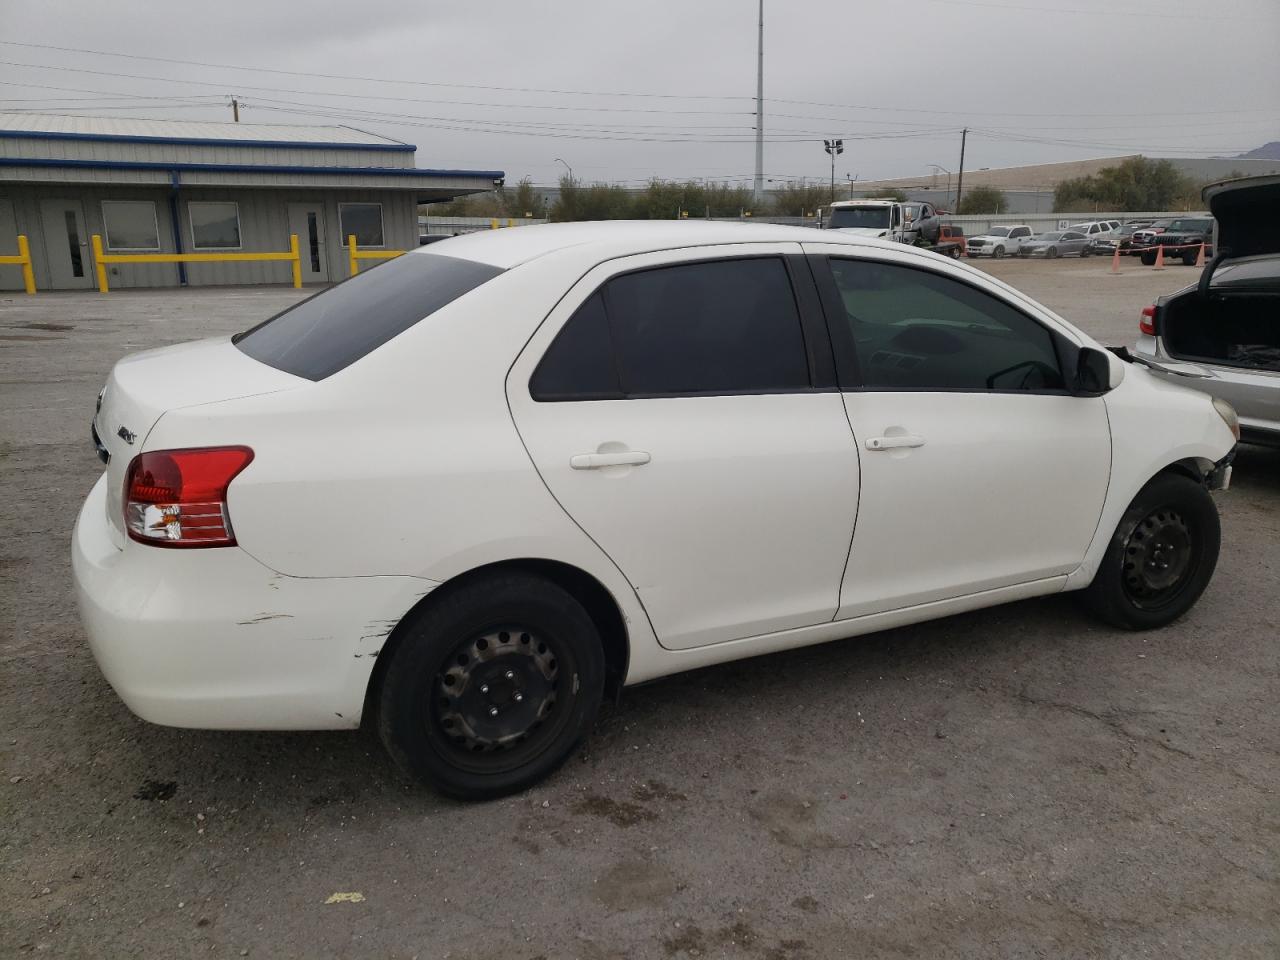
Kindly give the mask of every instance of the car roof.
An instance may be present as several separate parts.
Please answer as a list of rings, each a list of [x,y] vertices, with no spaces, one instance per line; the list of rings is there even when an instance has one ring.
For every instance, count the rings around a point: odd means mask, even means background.
[[[455,237],[430,245],[430,253],[421,247],[411,254],[452,256],[485,263],[505,269],[570,248],[590,246],[598,260],[675,248],[740,243],[814,242],[899,248],[901,244],[800,227],[756,222],[672,221],[600,221],[547,224],[479,231]]]

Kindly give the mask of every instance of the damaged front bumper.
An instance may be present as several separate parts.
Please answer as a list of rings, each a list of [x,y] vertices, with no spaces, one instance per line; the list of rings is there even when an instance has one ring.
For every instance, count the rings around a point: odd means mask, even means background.
[[[1208,489],[1225,491],[1229,489],[1232,473],[1232,463],[1236,454],[1237,449],[1234,445],[1225,457],[1218,461],[1205,477],[1205,481]]]

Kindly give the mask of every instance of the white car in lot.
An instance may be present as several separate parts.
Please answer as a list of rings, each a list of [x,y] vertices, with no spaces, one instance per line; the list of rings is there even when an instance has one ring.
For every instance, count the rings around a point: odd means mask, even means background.
[[[1210,581],[1219,549],[1219,521],[1209,489],[1225,485],[1237,427],[1231,407],[1125,362],[1039,304],[974,268],[901,244],[764,224],[613,223],[538,226],[458,237],[411,252],[308,299],[242,334],[146,352],[119,361],[101,394],[92,432],[107,469],[88,495],[73,535],[73,570],[86,632],[103,673],[133,712],[155,723],[205,728],[350,729],[366,719],[409,773],[455,797],[491,797],[527,787],[557,767],[588,732],[604,691],[707,665],[860,634],[1018,599],[1075,590],[1109,623],[1144,630],[1183,615]]]
[[[1028,225],[1017,224],[992,226],[986,233],[967,239],[967,256],[972,257],[990,256],[994,258],[1002,258],[1007,255],[1016,256],[1023,241],[1031,239],[1034,230]]]
[[[1116,220],[1098,221],[1084,222],[1072,224],[1067,228],[1069,231],[1081,233],[1087,238],[1091,247],[1108,243],[1116,238],[1121,222]]]

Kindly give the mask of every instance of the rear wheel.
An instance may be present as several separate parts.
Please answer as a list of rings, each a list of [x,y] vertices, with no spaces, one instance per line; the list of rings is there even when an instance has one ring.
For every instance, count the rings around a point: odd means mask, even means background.
[[[1090,256],[1092,251],[1090,247],[1087,245],[1081,248],[1080,257],[1083,258]]]
[[[1109,624],[1135,630],[1155,629],[1176,620],[1195,604],[1213,575],[1220,547],[1220,526],[1216,506],[1204,485],[1184,475],[1162,474],[1150,481],[1137,495],[1118,524],[1092,584],[1084,592],[1081,599],[1089,609]]]
[[[388,752],[408,774],[448,795],[462,799],[488,799],[519,791],[546,777],[564,762],[588,731],[601,701],[605,661],[600,639],[590,616],[571,595],[548,581],[518,572],[477,579],[456,589],[409,621],[387,667],[379,703],[379,732]]]

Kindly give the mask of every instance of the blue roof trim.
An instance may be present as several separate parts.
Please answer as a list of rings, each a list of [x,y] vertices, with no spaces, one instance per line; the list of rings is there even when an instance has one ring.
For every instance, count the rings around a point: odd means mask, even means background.
[[[473,177],[494,180],[506,177],[503,171],[428,169],[397,167],[302,166],[288,165],[131,161],[82,160],[47,158],[0,158],[0,166],[19,167],[25,166],[114,169],[133,169],[167,171],[188,171],[347,175],[352,176],[431,177],[435,178],[458,177]]]
[[[163,137],[138,135],[71,133],[65,132],[0,130],[0,138],[136,143],[194,146],[232,146],[313,149],[346,149],[391,152],[416,152],[416,145],[398,143],[374,144],[299,141],[245,140],[236,139]]]

